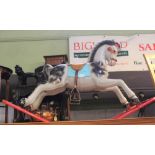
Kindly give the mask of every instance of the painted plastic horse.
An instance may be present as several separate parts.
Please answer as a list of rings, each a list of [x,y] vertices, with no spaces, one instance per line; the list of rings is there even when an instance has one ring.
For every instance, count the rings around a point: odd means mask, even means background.
[[[79,70],[78,75],[78,79],[76,82],[77,86],[76,84],[77,89],[81,92],[92,92],[96,91],[100,92],[109,91],[113,91],[117,96],[122,104],[127,105],[129,105],[129,103],[122,93],[119,88],[120,88],[127,94],[128,98],[132,100],[136,105],[139,101],[138,97],[135,94],[125,83],[122,79],[108,79],[108,76],[107,65],[113,66],[116,65],[117,59],[117,55],[120,48],[119,44],[113,41],[109,40],[105,40],[96,45],[95,47],[90,54],[88,61],[89,62],[85,64],[82,66],[81,64],[81,70]],[[60,93],[66,90],[67,88],[72,89],[75,87],[75,75],[77,72],[73,69],[78,67],[77,66],[77,65],[66,64],[62,64],[54,67],[50,65],[45,65],[43,71],[44,77],[46,77],[47,81],[48,82],[38,85],[36,88],[28,98],[25,98],[24,102],[25,106],[30,106],[32,111],[33,110],[37,110],[39,107],[44,97],[48,95],[55,95]]]

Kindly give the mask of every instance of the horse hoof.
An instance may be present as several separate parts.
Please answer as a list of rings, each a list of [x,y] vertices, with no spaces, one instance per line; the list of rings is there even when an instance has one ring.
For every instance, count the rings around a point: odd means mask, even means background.
[[[130,103],[129,105],[128,103],[126,106],[126,111],[129,111],[131,107]]]
[[[130,104],[131,106],[136,105],[138,105],[140,102],[141,101],[137,98],[133,99],[132,99]]]
[[[20,106],[25,109],[29,111],[31,111],[32,107],[31,105],[26,105],[26,101],[25,98],[22,98],[20,101]]]
[[[25,98],[22,98],[20,101],[20,105],[23,105],[21,106],[25,105],[25,102],[26,104]]]
[[[136,107],[137,105],[138,104],[134,105],[130,103],[126,105],[126,111],[128,111]]]

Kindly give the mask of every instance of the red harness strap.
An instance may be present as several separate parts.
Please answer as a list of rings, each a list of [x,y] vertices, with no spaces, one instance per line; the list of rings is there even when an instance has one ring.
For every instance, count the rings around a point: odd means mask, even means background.
[[[75,75],[74,87],[77,88],[78,76],[78,70],[76,70]]]

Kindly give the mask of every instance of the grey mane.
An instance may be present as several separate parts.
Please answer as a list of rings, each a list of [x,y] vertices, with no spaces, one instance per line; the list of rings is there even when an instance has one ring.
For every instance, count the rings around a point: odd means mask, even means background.
[[[94,60],[95,55],[97,51],[101,46],[106,45],[111,45],[111,46],[115,45],[115,42],[112,40],[105,40],[101,42],[96,45],[92,51],[91,54],[89,62],[93,62]]]

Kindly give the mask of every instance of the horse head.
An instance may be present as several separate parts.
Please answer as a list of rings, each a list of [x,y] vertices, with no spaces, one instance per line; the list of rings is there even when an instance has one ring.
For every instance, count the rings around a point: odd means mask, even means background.
[[[107,46],[107,50],[105,50],[105,57],[107,61],[109,66],[113,66],[116,65],[118,52],[120,51],[120,45],[116,42],[113,43],[115,44],[108,47]]]
[[[116,65],[117,59],[117,55],[120,49],[120,45],[116,42],[115,42],[112,40],[106,40],[104,41],[103,41],[96,45],[92,52],[91,51],[89,62],[100,62],[102,64],[106,64],[107,61],[108,65],[112,66]]]

